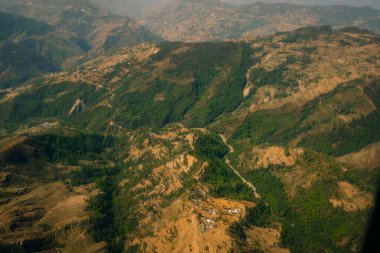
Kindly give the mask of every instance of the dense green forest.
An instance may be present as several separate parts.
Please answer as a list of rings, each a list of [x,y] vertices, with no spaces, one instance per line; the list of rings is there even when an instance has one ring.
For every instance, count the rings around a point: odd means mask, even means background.
[[[352,56],[352,63],[341,61],[339,69],[325,75],[308,73],[315,61],[326,60],[328,56],[318,55],[319,50],[334,51],[326,44],[335,39],[333,30],[328,26],[306,28],[272,37],[258,38],[251,42],[204,42],[198,43],[170,42],[127,49],[113,58],[106,54],[104,65],[122,59],[117,65],[108,69],[89,64],[67,72],[31,79],[35,72],[50,72],[60,68],[24,48],[25,54],[8,55],[4,59],[11,62],[10,67],[24,71],[25,75],[10,75],[14,83],[30,80],[27,84],[14,90],[8,88],[10,82],[4,81],[0,96],[0,141],[5,143],[0,152],[0,183],[5,185],[5,191],[0,193],[0,202],[9,203],[34,187],[52,183],[61,184],[63,195],[87,195],[89,220],[80,224],[91,242],[105,242],[105,252],[137,252],[146,246],[133,243],[154,235],[157,229],[155,221],[165,216],[161,212],[177,201],[187,204],[211,197],[237,201],[249,205],[245,200],[256,204],[246,209],[245,216],[232,223],[226,231],[232,238],[233,246],[232,252],[245,252],[250,244],[249,238],[255,227],[272,228],[282,233],[279,247],[288,248],[292,252],[344,252],[359,251],[371,209],[369,205],[362,209],[350,212],[340,207],[333,207],[331,199],[343,197],[339,183],[345,182],[350,184],[366,197],[375,191],[379,173],[375,170],[359,170],[348,164],[338,164],[336,157],[360,150],[370,144],[380,141],[380,79],[367,74],[376,68],[377,57],[361,59]],[[28,25],[26,20],[21,20],[18,27],[0,28],[0,36],[29,27],[26,32],[35,35],[50,31],[50,27],[41,23]],[[342,72],[349,81],[336,84],[337,88],[322,94],[307,90],[309,83],[318,85],[326,79],[339,77]],[[284,154],[295,163],[289,167],[280,164],[272,165],[272,157],[266,157],[263,153],[274,147],[285,147]],[[339,33],[333,47],[348,47],[357,40],[366,47],[361,53],[372,47],[373,39],[348,38]],[[262,199],[257,199],[254,193],[231,168],[229,160],[242,176],[255,186]],[[5,40],[1,52],[18,51],[18,45]],[[13,184],[24,188],[12,195],[6,187]],[[228,136],[234,152],[225,143],[218,134]],[[260,167],[259,158],[267,159],[269,168]],[[39,67],[29,72],[29,61],[34,61]],[[119,43],[118,38],[110,36],[106,44]],[[198,226],[203,216],[193,208],[191,215],[198,214]],[[0,71],[10,69],[0,62]],[[349,79],[362,73],[367,73],[356,80]],[[345,32],[362,32],[349,27]],[[355,34],[367,38],[371,33]],[[352,69],[362,63],[363,67],[356,71]],[[53,228],[42,223],[46,231]],[[349,65],[350,74],[342,69]],[[15,233],[17,227],[14,222],[11,228]],[[246,252],[261,252],[258,248]],[[247,87],[252,89],[245,95]]]
[[[238,176],[229,168],[224,159],[224,156],[228,153],[228,149],[218,135],[205,135],[198,138],[195,144],[195,155],[199,158],[208,162],[208,166],[202,176],[202,181],[211,186],[211,193],[217,197],[225,197],[240,200],[248,200],[253,201],[255,198],[250,188],[244,184]]]
[[[233,140],[248,139],[251,144],[259,145],[265,143],[281,145],[288,145],[288,143],[302,133],[306,133],[310,130],[315,129],[319,126],[327,122],[333,127],[327,131],[321,131],[305,137],[301,141],[299,145],[312,148],[317,151],[331,155],[338,156],[359,150],[369,144],[378,141],[380,134],[378,126],[380,123],[380,115],[378,107],[379,103],[379,79],[365,80],[360,79],[341,87],[336,88],[333,92],[322,96],[307,103],[301,108],[294,107],[289,105],[274,110],[260,111],[255,112],[249,115],[241,126],[239,126],[232,136]],[[364,90],[366,95],[372,99],[376,106],[376,109],[372,111],[366,116],[346,124],[333,122],[333,116],[340,114],[349,114],[355,111],[358,104],[363,103],[361,100],[353,100],[343,103],[335,99],[335,97],[355,89],[355,85],[361,82],[368,82]],[[331,116],[319,116],[322,111],[330,112]],[[329,108],[336,108],[333,111]]]
[[[113,146],[113,137],[105,137],[93,134],[82,134],[71,136],[49,134],[47,135],[34,136],[25,143],[35,148],[34,157],[52,162],[57,161],[63,161],[72,164],[77,163],[78,159],[96,159],[102,151]]]
[[[28,80],[39,75],[51,72],[59,71],[61,68],[57,65],[51,60],[40,55],[25,47],[19,45],[11,41],[4,39],[0,36],[0,55],[2,56],[0,59],[0,71],[1,77],[0,84],[0,88],[11,88],[15,87]]]
[[[380,124],[380,103],[379,99],[380,95],[380,80],[374,79],[364,90],[366,95],[374,102],[376,109],[371,112],[365,117],[353,121],[348,125],[340,125],[333,129],[331,132],[318,134],[302,141],[301,145],[312,147],[318,151],[327,153],[331,155],[338,156],[351,152],[359,150],[369,144],[380,140],[380,128],[378,127]],[[336,93],[342,92],[342,89],[337,88]],[[337,143],[337,145],[333,147],[333,143]],[[312,103],[309,107],[313,107]],[[327,97],[333,95],[329,94]]]
[[[0,125],[7,128],[12,128],[21,122],[35,123],[54,118],[81,127],[87,127],[98,130],[104,130],[111,120],[118,122],[126,129],[136,129],[143,126],[156,127],[162,127],[169,123],[176,122],[184,122],[190,126],[206,126],[223,113],[230,112],[237,108],[243,100],[242,90],[246,82],[245,74],[252,61],[252,49],[248,44],[228,42],[222,43],[200,43],[194,44],[170,42],[159,45],[160,51],[141,65],[132,65],[128,62],[119,64],[111,73],[104,74],[105,81],[120,72],[124,67],[130,69],[130,74],[123,76],[113,92],[114,96],[111,100],[106,88],[100,88],[90,84],[65,82],[53,84],[45,84],[46,80],[35,80],[33,89],[16,97],[11,101],[0,104],[0,110],[5,116],[0,121]],[[156,63],[166,58],[174,67],[166,69],[159,75],[153,75]],[[67,115],[77,98],[85,103],[85,109],[69,116]],[[183,48],[182,54],[172,54],[173,50]],[[110,105],[107,108],[105,101]]]
[[[337,188],[337,180],[343,180],[360,185],[364,189],[370,187],[373,192],[377,186],[376,178],[380,179],[376,174],[372,173],[363,177],[358,176],[361,172],[354,170],[342,175],[340,167],[337,163],[328,157],[324,157],[312,151],[308,151],[300,165],[307,168],[308,173],[313,173],[317,171],[321,178],[312,184],[311,188],[303,188],[299,187],[293,197],[289,196],[285,187],[281,180],[281,175],[293,169],[279,166],[266,169],[261,169],[248,171],[241,167],[244,176],[256,186],[262,198],[255,208],[249,210],[245,220],[242,224],[263,226],[264,227],[276,227],[278,222],[282,224],[281,245],[288,248],[293,252],[319,252],[327,249],[333,252],[346,252],[350,251],[352,247],[360,247],[366,227],[369,210],[361,210],[356,212],[350,213],[345,212],[342,208],[333,208],[329,200],[334,194]],[[337,243],[342,238],[346,238],[350,241],[343,246],[338,246]],[[324,168],[317,166],[321,161],[328,162],[328,167]]]

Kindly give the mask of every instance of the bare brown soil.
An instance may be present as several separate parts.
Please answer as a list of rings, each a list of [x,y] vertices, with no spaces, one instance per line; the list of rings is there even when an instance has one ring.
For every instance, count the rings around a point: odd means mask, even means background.
[[[278,245],[280,245],[280,241],[281,229],[270,228],[254,227],[253,227],[246,232],[249,244],[254,248],[258,248],[264,252],[279,253],[290,253],[289,249],[282,248]]]
[[[63,248],[63,252],[69,252],[73,248],[69,245],[84,243],[89,247],[95,247],[100,250],[92,241],[87,234],[84,234],[83,229],[80,224],[89,218],[89,214],[86,210],[88,197],[96,193],[91,186],[77,187],[71,190],[61,182],[55,182],[42,185],[31,189],[15,188],[12,191],[15,197],[9,202],[0,206],[0,240],[10,245],[19,244],[29,240],[44,240],[43,238],[51,238],[51,240],[58,240]],[[81,237],[83,241],[76,243],[73,239],[74,234]],[[80,252],[79,249],[85,247],[81,247],[70,252]],[[52,230],[56,236],[51,236]],[[85,252],[96,252],[94,250]],[[67,232],[68,227],[72,228]],[[1,189],[3,193],[5,189]]]
[[[305,151],[301,148],[287,148],[275,146],[269,147],[260,147],[254,146],[251,150],[243,153],[239,157],[240,165],[250,169],[267,168],[271,166],[284,166],[288,167],[293,166],[299,157],[302,157]]]
[[[357,152],[348,154],[345,155],[337,158],[338,161],[342,163],[348,164],[357,168],[362,169],[372,169],[380,166],[380,142],[376,143],[368,146]]]
[[[135,242],[143,245],[147,252],[212,252],[216,253],[221,252],[228,252],[234,243],[227,231],[227,229],[231,223],[238,220],[245,215],[245,204],[239,202],[222,199],[210,198],[204,199],[188,199],[185,197],[176,200],[168,207],[162,210],[157,217],[151,217],[147,219],[144,224],[150,227],[150,235],[136,240]],[[233,210],[237,213],[232,213],[228,210]]]
[[[350,183],[342,181],[338,183],[339,188],[338,193],[338,198],[334,198],[330,199],[330,203],[335,207],[342,207],[345,211],[350,212],[361,210],[365,209],[373,205],[373,197],[371,194],[361,191]]]

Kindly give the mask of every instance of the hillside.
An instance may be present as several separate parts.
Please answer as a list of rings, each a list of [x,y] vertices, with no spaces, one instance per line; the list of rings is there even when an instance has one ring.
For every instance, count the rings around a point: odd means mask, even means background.
[[[106,1],[98,0],[89,0],[90,2],[98,5],[102,7],[107,9],[115,14],[128,16],[137,19],[141,18],[148,14],[152,11],[163,6],[171,4],[172,0],[110,0]],[[370,7],[376,9],[380,9],[380,3],[375,0],[360,0],[362,1],[354,0],[220,0],[220,2],[239,6],[252,4],[260,2],[266,4],[281,3],[314,6],[337,5],[344,5],[356,7]]]
[[[244,106],[244,113],[264,109],[275,109],[285,105],[288,101],[301,105],[323,94],[331,92],[340,85],[359,79],[365,79],[378,73],[377,57],[378,45],[378,37],[365,31],[350,29],[335,31],[328,27],[320,28],[308,28],[267,38],[243,42],[201,43],[166,42],[158,45],[152,44],[142,44],[136,47],[124,49],[113,55],[97,58],[71,71],[63,72],[47,76],[36,85],[22,92],[19,97],[14,97],[12,103],[16,105],[20,104],[20,111],[17,111],[18,106],[7,109],[2,123],[30,119],[41,119],[57,116],[76,124],[97,129],[105,129],[110,121],[118,122],[129,130],[144,126],[161,126],[173,122],[182,122],[190,126],[207,126],[224,113],[234,111]],[[86,105],[86,112],[66,117],[78,98]],[[10,100],[5,100],[1,107],[5,109]]]
[[[250,46],[244,43],[204,43],[198,44],[176,43],[164,43],[159,46],[152,44],[143,44],[131,49],[126,49],[111,56],[96,59],[72,71],[59,73],[47,76],[36,85],[22,91],[19,95],[10,100],[6,98],[1,106],[5,116],[1,120],[1,125],[11,123],[33,121],[53,117],[58,117],[80,125],[98,129],[105,130],[110,122],[117,122],[127,129],[135,129],[142,126],[156,126],[161,127],[172,122],[179,122],[186,119],[190,125],[203,126],[209,123],[223,112],[234,110],[243,99],[242,90],[245,84],[245,73],[249,65]],[[79,104],[81,107],[77,110],[71,115],[69,110]],[[86,111],[82,114],[82,104],[85,104]],[[203,111],[205,107],[209,107],[207,111]],[[224,100],[224,106],[219,105]],[[17,88],[14,93],[19,94]]]
[[[56,28],[43,22],[38,21],[20,16],[0,12],[0,22],[2,25],[0,28],[0,36],[9,40],[21,46],[26,47],[38,54],[50,59],[59,65],[65,67],[70,65],[74,59],[82,57],[91,49],[86,40],[72,33],[62,30]]]
[[[98,0],[89,0],[89,2],[96,4],[102,7],[107,9],[112,12],[119,15],[128,16],[137,19],[149,12],[160,6],[162,6],[170,3],[173,0],[126,0],[110,0],[106,1]]]
[[[43,74],[60,70],[59,66],[49,59],[35,53],[27,48],[18,45],[8,40],[2,39],[0,38],[0,88],[12,88],[28,80],[33,77]]]
[[[23,245],[37,251],[59,250],[70,252],[170,252],[359,252],[363,240],[367,220],[372,210],[375,189],[379,176],[379,126],[380,40],[378,35],[356,28],[335,29],[323,27],[309,27],[259,38],[249,37],[241,41],[192,43],[182,42],[146,43],[122,49],[86,62],[76,68],[46,75],[19,87],[0,90],[0,183],[1,220],[0,237],[0,251],[12,251]]]
[[[155,40],[157,37],[153,35],[146,29],[132,20],[131,18],[121,17],[100,9],[84,0],[79,1],[69,0],[60,1],[32,0],[33,1],[20,0],[12,1],[2,0],[0,3],[0,10],[4,12],[15,14],[41,21],[55,28],[54,36],[60,36],[60,43],[63,37],[77,37],[76,44],[80,44],[81,49],[91,49],[90,55],[102,53],[106,51],[130,45],[135,45],[142,42]],[[79,38],[87,42],[81,42]],[[91,47],[87,48],[86,43]]]
[[[290,4],[309,5],[317,6],[328,5],[345,5],[357,7],[364,7],[366,6],[379,9],[380,8],[380,4],[378,1],[374,0],[359,0],[361,1],[353,0],[220,0],[223,2],[232,4],[237,5],[243,5],[255,3],[259,2],[266,3],[286,3]]]
[[[177,0],[164,7],[156,9],[145,16],[142,20],[144,25],[165,39],[173,41],[202,41],[232,39],[243,37],[249,35],[261,36],[275,33],[281,31],[291,31],[304,26],[312,26],[329,25],[333,27],[340,28],[348,26],[356,26],[378,32],[380,25],[380,11],[368,8],[369,7],[358,8],[343,6],[309,6],[282,4],[265,4],[259,3],[242,6],[235,6],[223,3],[217,0],[199,1]]]
[[[132,46],[146,41],[159,40],[156,36],[152,35],[148,30],[135,23],[132,19],[114,15],[97,8],[85,1],[43,1],[39,0],[29,1],[17,0],[19,1],[0,1],[0,10],[8,12],[0,12],[0,37],[17,44],[19,52],[15,52],[13,56],[17,55],[17,59],[10,59],[8,54],[1,56],[4,63],[2,73],[3,77],[2,86],[15,86],[33,76],[37,76],[42,73],[51,72],[59,68],[68,69],[73,67],[80,63],[121,47]],[[49,70],[42,66],[41,61],[50,62],[51,66]],[[19,59],[26,48],[30,50],[25,59]],[[30,53],[34,53],[35,61],[31,61]],[[12,71],[9,64],[13,64]]]
[[[53,123],[41,125],[1,142],[0,159],[0,175],[1,211],[0,250],[5,251],[36,251],[58,249],[64,251],[79,252],[84,249],[94,252],[105,247],[109,251],[138,249],[139,245],[146,245],[148,251],[166,252],[171,249],[177,252],[187,252],[208,247],[213,251],[220,248],[230,249],[236,243],[234,235],[229,233],[227,228],[245,214],[247,209],[255,205],[242,199],[249,198],[251,191],[225,167],[217,169],[229,176],[229,181],[222,181],[229,190],[218,189],[213,178],[217,175],[212,172],[203,172],[208,167],[225,166],[220,158],[209,155],[205,157],[206,148],[225,151],[225,147],[205,130],[199,129],[188,129],[178,125],[170,125],[158,131],[150,129],[112,136],[105,136],[74,131]],[[201,141],[212,142],[200,151]]]

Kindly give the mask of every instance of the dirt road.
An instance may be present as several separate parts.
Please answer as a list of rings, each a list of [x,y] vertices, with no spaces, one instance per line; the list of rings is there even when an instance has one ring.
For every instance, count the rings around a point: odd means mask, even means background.
[[[225,161],[227,164],[234,172],[247,186],[253,190],[254,194],[257,199],[260,199],[261,197],[257,192],[256,187],[251,183],[247,180],[241,176],[241,174],[231,165],[230,161],[226,155],[225,157]],[[222,140],[229,149],[229,153],[234,153],[234,148],[230,145],[227,142],[227,138],[224,136],[220,134],[219,136],[220,136]]]

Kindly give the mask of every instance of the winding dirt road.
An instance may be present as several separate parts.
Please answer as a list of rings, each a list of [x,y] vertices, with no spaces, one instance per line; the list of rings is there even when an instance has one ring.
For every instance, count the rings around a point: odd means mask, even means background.
[[[257,192],[257,190],[255,186],[253,186],[253,184],[241,176],[241,174],[232,166],[228,157],[226,155],[225,157],[225,161],[227,164],[234,172],[243,182],[245,184],[250,188],[251,188],[254,193],[254,196],[258,199],[262,198],[261,197]],[[229,153],[234,153],[234,148],[230,145],[227,142],[227,138],[223,135],[220,134],[219,136],[220,136],[222,140],[229,149]]]

